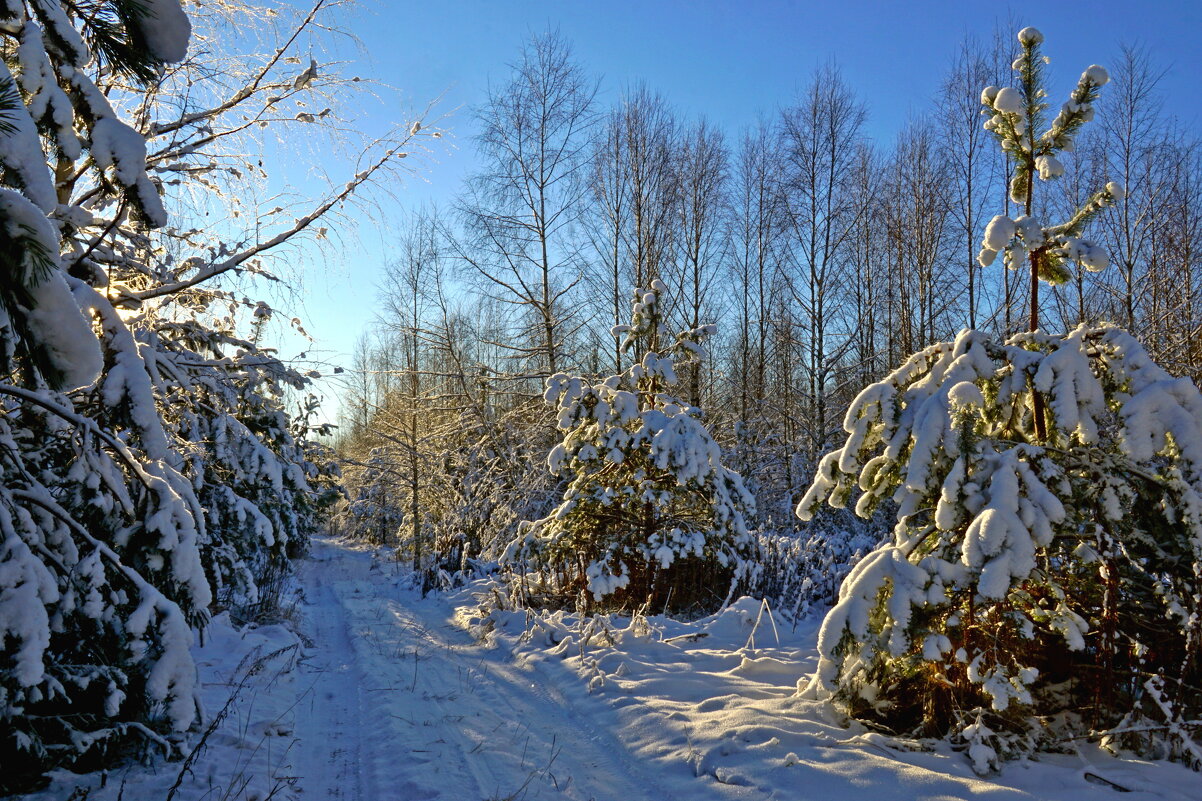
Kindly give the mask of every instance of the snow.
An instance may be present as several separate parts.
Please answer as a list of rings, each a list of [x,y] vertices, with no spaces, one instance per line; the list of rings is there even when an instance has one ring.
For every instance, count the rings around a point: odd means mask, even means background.
[[[67,57],[71,65],[82,68],[91,61],[92,55],[79,32],[66,13],[60,0],[30,0],[35,9],[38,17],[45,27],[47,33],[54,42],[57,50]]]
[[[111,170],[118,182],[128,190],[127,197],[133,201],[144,218],[153,228],[166,225],[167,215],[157,188],[146,173],[146,142],[143,136],[118,118],[107,97],[83,71],[64,65],[59,68],[60,75],[73,87],[86,116],[93,120],[88,134],[90,151],[98,167]]]
[[[1049,180],[1064,175],[1065,169],[1062,163],[1056,157],[1049,155],[1043,155],[1037,157],[1035,161],[1037,171],[1042,180]]]
[[[999,90],[994,99],[994,106],[998,112],[1020,115],[1025,114],[1025,104],[1019,91],[1011,87],[1004,87]]]
[[[1028,251],[1038,248],[1044,244],[1045,238],[1043,227],[1038,219],[1027,215],[1023,215],[1014,221],[1017,234],[1023,239],[1022,244]],[[1055,177],[1063,172],[1062,166],[1059,173],[1055,173],[1056,167],[1048,167],[1050,177]],[[1055,162],[1058,166],[1060,162]]]
[[[1087,240],[1074,237],[1067,237],[1062,240],[1061,250],[1067,258],[1080,264],[1091,272],[1098,272],[1105,269],[1109,264],[1109,258],[1105,249]]]
[[[978,593],[985,598],[999,600],[1005,598],[1010,589],[1012,579],[1019,581],[1026,578],[1035,568],[1035,544],[1027,528],[1019,517],[1019,499],[1018,462],[1013,452],[1008,452],[1000,458],[1001,463],[994,471],[990,480],[988,505],[970,524],[964,537],[962,558],[965,565],[980,570]]]
[[[191,24],[187,15],[180,6],[179,0],[141,0],[146,12],[144,16],[133,16],[131,23],[137,30],[145,42],[150,53],[159,61],[169,63],[182,61],[186,56],[189,39],[191,35]]]
[[[1043,34],[1037,29],[1033,27],[1027,27],[1018,32],[1018,41],[1025,46],[1031,46],[1039,44],[1043,42],[1044,38]]]
[[[31,688],[42,682],[45,675],[44,654],[50,644],[50,621],[46,609],[60,599],[53,575],[34,554],[18,532],[8,507],[0,504],[0,630],[0,642],[6,643],[6,654],[14,663],[14,674],[20,686]]]
[[[112,167],[118,180],[124,185],[131,185],[136,179],[139,171],[144,169],[146,153],[145,141],[142,136],[127,125],[114,117],[106,117],[96,121],[91,132],[91,152],[100,168]]]
[[[5,235],[12,240],[32,240],[49,263],[38,266],[30,257],[30,248],[24,248],[25,260],[20,266],[25,274],[15,276],[32,306],[24,312],[25,322],[34,347],[38,349],[57,372],[60,388],[68,390],[90,385],[102,369],[102,358],[98,342],[73,295],[68,283],[77,283],[75,279],[65,275],[56,265],[60,238],[48,218],[24,196],[8,189],[0,188],[0,217],[3,221]]]
[[[1196,799],[1197,774],[1175,763],[1113,757],[1087,742],[1037,760],[1000,764],[1001,772],[977,777],[972,763],[988,771],[999,766],[985,732],[966,730],[964,754],[943,743],[930,752],[848,721],[824,701],[797,695],[797,678],[816,669],[818,626],[813,618],[793,625],[756,600],[742,598],[715,615],[695,621],[507,611],[480,605],[490,594],[487,578],[450,594],[420,598],[388,553],[319,539],[290,597],[297,605],[297,635],[281,624],[235,628],[224,614],[210,624],[204,646],[194,646],[201,702],[213,730],[175,795],[182,801],[218,797],[361,801],[488,798],[731,801],[831,797],[853,801],[968,798],[1095,801],[1104,782],[1140,793],[1143,799]],[[179,762],[150,767],[127,765],[111,771],[102,787],[100,774],[53,773],[50,786],[20,801],[60,801],[78,787],[90,789],[89,801],[165,797],[183,767]]]
[[[157,190],[146,174],[146,142],[142,135],[116,117],[109,116],[97,119],[92,127],[90,151],[100,169],[112,168],[118,182],[132,191],[138,199],[139,205],[153,225],[160,226],[166,223],[167,217]]]
[[[35,305],[26,315],[27,322],[36,335],[38,347],[42,348],[61,375],[61,388],[70,390],[91,385],[101,371],[103,360],[97,340],[72,293],[71,286],[79,285],[79,281],[54,268],[35,286],[27,287]]]
[[[47,168],[35,122],[16,89],[16,82],[5,64],[0,60],[0,90],[7,94],[13,108],[2,116],[6,125],[0,128],[0,163],[9,174],[9,178],[33,204],[47,214],[56,206],[56,195],[51,174]]]
[[[996,215],[986,227],[983,242],[984,247],[994,251],[1000,251],[1009,246],[1016,233],[1016,226],[1013,220],[1004,215]]]
[[[1087,79],[1091,82],[1099,86],[1106,85],[1109,81],[1109,75],[1107,70],[1103,67],[1099,65],[1092,65],[1083,72],[1082,78]]]
[[[19,68],[18,81],[27,98],[26,105],[31,119],[49,124],[53,130],[55,143],[67,158],[74,160],[79,157],[81,150],[79,139],[74,130],[74,111],[67,95],[60,86],[47,52],[42,31],[34,21],[28,21],[22,29],[16,55]]]
[[[210,622],[204,643],[191,649],[198,676],[196,699],[205,713],[205,726],[213,729],[191,761],[160,763],[152,768],[135,764],[117,765],[111,775],[91,774],[79,776],[66,771],[52,771],[49,786],[40,792],[16,798],[28,801],[60,801],[78,791],[97,801],[166,798],[177,778],[183,780],[176,796],[180,801],[198,801],[203,798],[267,799],[274,787],[288,785],[284,768],[289,757],[296,709],[309,691],[300,681],[297,656],[301,646],[298,636],[281,625],[235,627],[226,613]],[[112,701],[120,703],[120,693]]]

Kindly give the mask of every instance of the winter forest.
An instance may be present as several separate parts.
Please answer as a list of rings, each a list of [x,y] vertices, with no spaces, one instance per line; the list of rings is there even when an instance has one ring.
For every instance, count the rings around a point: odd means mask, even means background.
[[[658,88],[655,74],[617,81],[589,62],[590,31],[532,11],[503,49],[469,104],[451,107],[437,95],[397,102],[405,77],[372,71],[371,25],[403,44],[421,29],[385,3],[365,18],[350,0],[0,0],[0,796],[28,801],[879,799],[1199,798],[1202,764],[1202,118],[1174,95],[1180,64],[1115,23],[1082,64],[1032,9],[912,45],[938,57],[900,127],[881,128],[873,87],[853,81],[856,51],[821,58],[798,42],[791,85],[758,114],[734,121]],[[339,259],[367,265],[358,318],[321,294]],[[340,355],[306,317],[371,320]],[[448,2],[441,17],[491,13]],[[755,57],[732,44],[726,64]],[[442,181],[435,201],[414,186]]]

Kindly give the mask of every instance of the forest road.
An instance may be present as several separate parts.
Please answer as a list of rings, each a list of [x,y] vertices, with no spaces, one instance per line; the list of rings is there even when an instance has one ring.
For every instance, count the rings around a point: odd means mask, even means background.
[[[367,552],[342,547],[336,542],[317,539],[300,571],[306,597],[300,631],[307,641],[299,666],[298,688],[303,694],[296,711],[297,748],[293,765],[300,797],[306,801],[468,801],[562,799],[585,801],[662,801],[672,796],[658,787],[652,770],[635,759],[612,733],[593,724],[587,711],[576,711],[534,667],[515,664],[510,655],[485,646],[450,621],[451,607],[435,598],[415,603],[413,594],[396,586],[395,578]]]

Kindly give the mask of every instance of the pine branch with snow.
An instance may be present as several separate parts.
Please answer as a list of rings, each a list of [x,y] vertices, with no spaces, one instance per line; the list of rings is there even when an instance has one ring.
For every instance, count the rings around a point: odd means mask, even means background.
[[[1000,251],[1007,267],[1017,270],[1029,264],[1039,280],[1060,285],[1072,277],[1066,265],[1075,264],[1095,272],[1105,268],[1109,261],[1104,249],[1079,237],[1087,224],[1124,195],[1122,187],[1113,182],[1093,195],[1064,224],[1047,226],[1033,216],[1035,177],[1043,181],[1055,180],[1065,173],[1059,154],[1074,149],[1074,137],[1085,123],[1092,120],[1100,88],[1110,80],[1104,68],[1094,65],[1088,68],[1046,131],[1040,133],[1048,107],[1043,75],[1045,60],[1040,51],[1043,35],[1032,27],[1019,32],[1021,55],[1013,64],[1019,87],[986,87],[981,93],[982,113],[989,117],[983,127],[992,133],[1014,167],[1009,193],[1012,201],[1025,209],[1025,214],[1014,220],[1004,215],[995,216],[986,229],[978,261],[984,268],[992,265]]]

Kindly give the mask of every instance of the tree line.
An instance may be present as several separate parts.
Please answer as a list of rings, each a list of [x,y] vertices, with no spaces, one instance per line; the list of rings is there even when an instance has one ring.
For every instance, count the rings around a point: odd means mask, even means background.
[[[838,585],[824,571],[871,540],[860,523],[833,511],[827,523],[801,524],[791,513],[820,456],[840,435],[844,410],[859,391],[912,353],[968,327],[1003,337],[1026,328],[1031,315],[1028,272],[979,260],[981,230],[995,213],[1019,214],[1009,190],[1012,169],[983,126],[981,89],[1006,82],[1020,46],[1008,35],[964,40],[952,51],[930,113],[910,118],[891,142],[873,141],[867,130],[869,107],[832,61],[816,68],[795,100],[731,134],[701,115],[686,114],[645,84],[629,85],[608,108],[599,99],[600,84],[574,58],[569,43],[553,32],[527,41],[508,75],[475,111],[479,167],[450,208],[415,212],[402,228],[381,285],[378,321],[356,346],[339,439],[352,499],[340,519],[350,533],[399,545],[434,577],[494,558],[521,522],[549,510],[557,489],[543,462],[556,437],[554,422],[539,400],[546,377],[565,371],[604,376],[627,368],[615,327],[627,318],[631,298],[658,279],[666,285],[664,317],[675,331],[718,324],[705,356],[687,367],[681,399],[703,408],[729,459],[755,495],[754,529],[790,535],[774,544],[823,569],[805,578],[820,595]],[[1196,379],[1202,375],[1199,138],[1169,113],[1159,83],[1164,74],[1145,50],[1125,46],[1111,65],[1111,91],[1096,104],[1097,124],[1066,146],[1067,178],[1052,184],[1033,211],[1045,217],[1072,210],[1110,181],[1127,187],[1126,195],[1086,234],[1110,253],[1114,268],[1101,273],[1073,264],[1063,282],[1038,296],[1041,327],[1058,331],[1108,320],[1131,331],[1169,371]],[[817,524],[840,533],[814,541]]]

